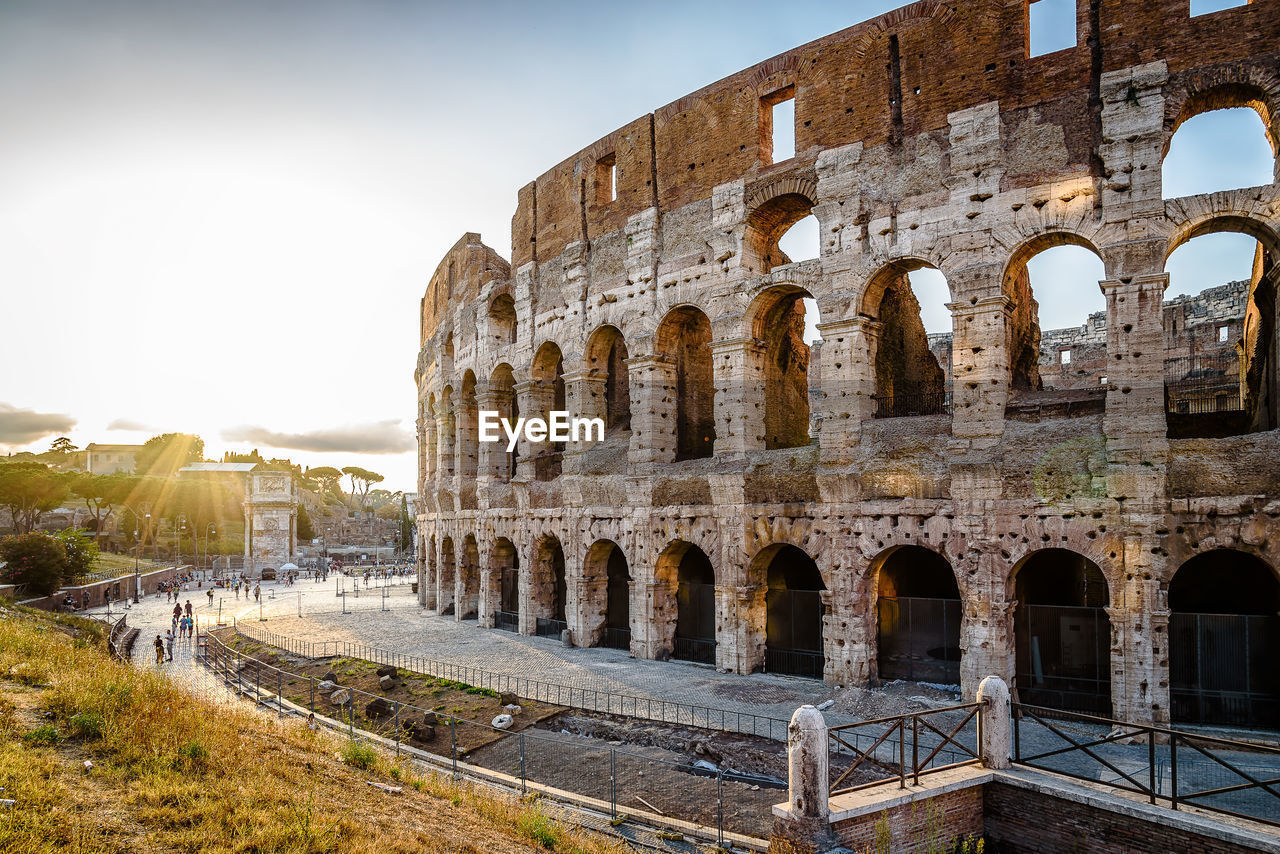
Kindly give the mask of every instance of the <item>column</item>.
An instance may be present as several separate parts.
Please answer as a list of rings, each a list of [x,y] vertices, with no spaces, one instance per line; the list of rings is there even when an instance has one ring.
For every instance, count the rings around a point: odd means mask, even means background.
[[[602,422],[606,420],[607,409],[606,392],[607,377],[598,375],[589,370],[583,370],[565,374],[566,407],[572,418],[599,418]],[[563,469],[567,473],[577,473],[581,466],[581,454],[598,444],[593,433],[591,440],[570,441],[565,444],[564,463]]]
[[[1012,300],[1003,294],[979,299],[975,302],[955,302],[947,304],[953,316],[952,363],[952,428],[954,436],[992,444],[998,442],[1003,432],[1005,409],[1009,398],[1011,377],[1009,328]]]
[[[677,415],[676,364],[673,359],[657,354],[633,357],[627,360],[632,417],[632,435],[628,454],[630,464],[664,463],[674,461],[677,447]]]
[[[510,472],[508,455],[506,449],[508,440],[505,431],[499,426],[499,440],[494,442],[478,442],[477,476],[479,484],[483,485],[491,481],[504,482],[509,479]],[[486,389],[477,393],[477,426],[480,412],[497,412],[503,417],[509,416],[513,399],[511,392],[490,389]]]
[[[861,316],[818,325],[822,338],[822,345],[819,353],[822,390],[815,415],[820,425],[819,439],[823,462],[836,462],[847,459],[851,449],[858,442],[861,422],[875,417],[875,356],[883,324]]]
[[[554,388],[552,384],[539,381],[528,381],[515,384],[515,391],[521,416],[526,419],[533,418],[548,419],[550,411],[554,403]],[[532,481],[537,479],[539,459],[551,453],[552,449],[549,442],[530,442],[522,434],[517,449],[517,466],[516,479],[524,481]]]
[[[751,338],[712,341],[711,346],[715,387],[716,455],[740,454],[750,450],[764,449],[765,444],[765,397],[763,363],[765,351],[763,343]]]

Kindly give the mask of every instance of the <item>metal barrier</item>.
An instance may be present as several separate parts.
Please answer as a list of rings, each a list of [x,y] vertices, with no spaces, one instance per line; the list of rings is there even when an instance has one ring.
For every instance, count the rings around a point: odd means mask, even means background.
[[[1154,804],[1166,802],[1173,810],[1185,805],[1280,827],[1280,749],[1210,736],[1022,704],[1014,704],[1014,763],[1139,794]],[[1024,744],[1023,719],[1028,719],[1047,730],[1049,743],[1036,749]],[[1094,731],[1072,732],[1071,723],[1091,727]],[[1271,757],[1275,763],[1267,766],[1258,761],[1263,757]],[[1241,757],[1254,758],[1253,762],[1241,762]]]
[[[822,679],[825,662],[824,654],[820,652],[766,647],[765,654],[765,672],[778,673],[813,679]]]
[[[288,637],[248,623],[234,623],[233,628],[245,637],[312,659],[336,656],[359,658],[419,673],[568,708],[640,718],[661,722],[760,736],[779,741],[786,741],[789,721],[748,712],[739,712],[652,698],[621,694],[599,689],[574,687],[406,654],[346,641],[311,642]]]
[[[980,703],[970,703],[828,728],[832,773],[837,775],[830,785],[831,795],[842,794],[897,779],[901,789],[906,787],[908,778],[917,786],[921,775],[980,762],[981,728]],[[839,786],[857,771],[871,766],[878,767],[882,773],[876,779],[843,788]],[[931,717],[953,715],[959,717],[957,721],[946,721],[936,726]],[[871,730],[870,746],[862,747],[862,730]],[[971,743],[960,740],[973,721]],[[849,757],[848,765],[841,770],[842,757]],[[908,762],[908,736],[910,740],[910,756]]]
[[[630,629],[624,628],[605,627],[601,645],[606,648],[617,649],[626,651],[630,650],[631,633]]]
[[[686,661],[709,664],[715,664],[716,641],[698,638],[690,638],[675,636],[674,642],[673,658]]]
[[[266,664],[210,636],[202,660],[232,688],[284,716],[300,714],[289,706],[303,707],[316,716],[326,713],[353,739],[375,736],[393,744],[397,756],[403,751],[402,739],[432,744],[436,751],[414,746],[415,755],[429,757],[437,767],[450,770],[456,780],[464,775],[487,784],[516,788],[522,795],[531,789],[582,800],[590,810],[607,807],[611,821],[621,824],[640,812],[648,814],[643,824],[696,832],[724,847],[738,836],[760,845],[769,832],[769,805],[784,797],[773,790],[786,788],[783,781],[642,755],[595,740],[589,744],[544,730],[513,732],[343,686],[333,689],[343,693],[336,702],[319,691],[320,679]],[[318,698],[329,708],[316,711]],[[474,687],[463,683],[455,686],[463,690]]]
[[[494,627],[498,629],[515,633],[519,632],[519,614],[514,612],[497,611],[494,615]]]
[[[535,631],[535,635],[539,637],[545,637],[560,638],[563,632],[568,629],[568,625],[566,621],[553,619],[540,618],[536,618]]]
[[[874,418],[889,418],[922,416],[948,414],[951,409],[951,396],[947,391],[925,393],[872,396],[876,406]]]

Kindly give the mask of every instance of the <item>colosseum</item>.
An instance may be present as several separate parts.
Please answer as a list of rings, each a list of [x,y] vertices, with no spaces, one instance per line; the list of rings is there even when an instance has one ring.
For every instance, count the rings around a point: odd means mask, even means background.
[[[739,674],[768,671],[856,686],[900,679],[960,685],[967,698],[988,673],[1006,678],[1023,701],[1132,721],[1280,726],[1280,337],[1276,336],[1280,246],[1280,185],[1166,198],[1161,172],[1175,132],[1203,112],[1244,106],[1258,112],[1273,152],[1280,137],[1280,3],[1262,0],[1200,15],[1184,0],[922,0],[769,59],[640,117],[573,154],[518,190],[509,261],[466,232],[434,270],[422,303],[418,390],[420,604],[446,619],[708,665]],[[1074,330],[1041,330],[1030,260],[1059,245],[1081,246],[1100,258],[1101,281],[1078,281],[1079,294],[1102,295],[1106,310]],[[1166,293],[1171,252],[1214,232],[1237,232],[1257,240],[1250,279],[1180,300]],[[603,442],[479,442],[479,412],[527,418],[558,410],[607,422]],[[1076,39],[1057,51],[1035,51],[1028,20],[1041,2],[1075,5]],[[952,332],[929,335],[910,284],[921,269],[945,276]],[[809,215],[819,223],[813,260],[791,261],[779,239]],[[774,116],[794,116],[794,153],[780,143]]]

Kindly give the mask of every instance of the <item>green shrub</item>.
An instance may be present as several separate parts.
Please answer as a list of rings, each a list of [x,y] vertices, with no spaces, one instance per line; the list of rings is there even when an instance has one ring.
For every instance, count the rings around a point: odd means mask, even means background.
[[[104,736],[105,724],[103,716],[96,713],[80,713],[71,717],[68,723],[72,735],[87,739],[100,739]]]
[[[370,770],[376,765],[378,757],[377,750],[366,744],[352,740],[344,745],[341,752],[341,757],[346,764],[365,770]]]
[[[554,850],[559,842],[560,834],[555,825],[541,812],[530,810],[519,816],[516,822],[516,831],[521,835],[549,850]]]
[[[44,724],[24,734],[23,742],[31,746],[55,746],[63,740],[62,735],[56,727],[50,724]]]

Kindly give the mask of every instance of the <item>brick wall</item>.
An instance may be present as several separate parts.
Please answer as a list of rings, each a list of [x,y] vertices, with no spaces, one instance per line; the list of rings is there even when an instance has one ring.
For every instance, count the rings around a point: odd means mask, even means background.
[[[842,844],[856,851],[878,851],[887,849],[898,854],[951,850],[951,842],[969,837],[981,837],[983,828],[983,786],[970,786],[924,801],[918,801],[833,824],[832,829]]]

